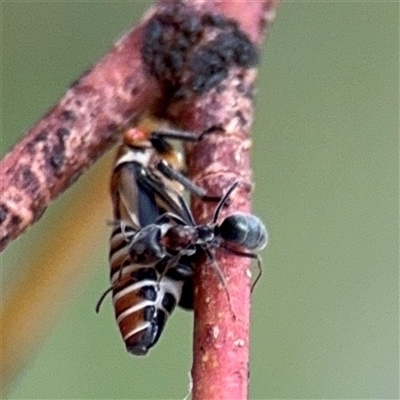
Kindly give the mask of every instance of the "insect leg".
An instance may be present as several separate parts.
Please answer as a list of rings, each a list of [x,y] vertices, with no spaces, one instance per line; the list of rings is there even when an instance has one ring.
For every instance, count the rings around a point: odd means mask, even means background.
[[[193,142],[201,141],[203,137],[214,132],[219,131],[223,131],[223,127],[219,125],[211,127],[199,134],[193,132],[176,129],[163,129],[158,131],[156,130],[152,131],[150,135],[150,140],[155,139],[169,139],[186,141]]]
[[[229,253],[233,254],[237,256],[249,258],[257,260],[257,264],[258,274],[251,286],[251,291],[252,293],[256,285],[261,277],[263,272],[262,265],[262,261],[261,257],[257,254],[244,252],[228,247],[223,244],[221,244],[220,248],[225,251]]]
[[[178,254],[176,255],[171,257],[170,259],[165,266],[164,270],[161,272],[158,281],[158,283],[162,280],[167,273],[170,268],[172,268],[178,263],[181,256]]]
[[[258,274],[253,283],[251,287],[251,291],[252,293],[256,285],[261,277],[263,272],[262,265],[262,260],[260,256],[258,254],[257,257],[257,262]]]
[[[205,249],[205,252],[208,260],[211,261],[212,266],[216,272],[223,285],[228,301],[231,312],[236,320],[236,316],[234,312],[232,304],[230,295],[228,289],[225,277],[216,261],[214,256],[209,249]]]

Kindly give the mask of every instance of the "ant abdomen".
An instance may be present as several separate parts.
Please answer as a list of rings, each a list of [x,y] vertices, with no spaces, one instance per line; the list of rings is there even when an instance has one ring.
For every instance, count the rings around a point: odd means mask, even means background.
[[[257,217],[251,214],[240,213],[236,213],[225,218],[221,224],[217,228],[218,233],[223,240],[252,251],[260,250],[266,246],[268,238],[267,230],[261,220]]]

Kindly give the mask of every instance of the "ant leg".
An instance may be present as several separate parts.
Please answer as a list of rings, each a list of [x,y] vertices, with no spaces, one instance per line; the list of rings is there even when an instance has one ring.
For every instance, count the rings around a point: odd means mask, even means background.
[[[218,276],[224,288],[228,301],[230,310],[234,318],[235,319],[236,319],[236,315],[233,309],[233,308],[230,295],[228,289],[225,277],[221,270],[212,253],[207,249],[205,252],[208,260],[211,261],[212,265]]]
[[[157,281],[158,288],[160,289],[160,283],[167,273],[169,269],[173,267],[178,263],[181,256],[178,254],[174,256],[171,256],[169,260],[167,262],[162,272],[157,271],[158,275],[159,275]],[[160,262],[164,261],[165,258],[163,258]]]
[[[257,262],[258,274],[251,287],[251,293],[252,293],[256,285],[261,277],[263,272],[262,265],[262,261],[261,257],[257,255]]]
[[[262,260],[260,256],[256,254],[252,253],[248,253],[237,250],[226,246],[222,244],[221,244],[220,248],[228,253],[236,255],[236,256],[249,258],[257,260],[257,264],[258,274],[251,286],[251,291],[252,293],[256,285],[261,277],[263,272],[262,265]]]

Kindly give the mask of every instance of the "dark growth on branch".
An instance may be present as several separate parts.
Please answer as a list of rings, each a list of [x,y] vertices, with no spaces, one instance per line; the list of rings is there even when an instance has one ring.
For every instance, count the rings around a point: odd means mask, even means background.
[[[143,59],[148,71],[160,81],[171,98],[176,98],[202,95],[226,79],[231,68],[237,66],[245,68],[254,67],[258,59],[258,49],[239,28],[237,23],[218,14],[208,13],[201,15],[195,14],[189,9],[177,5],[169,7],[151,19],[146,28],[142,50]]]

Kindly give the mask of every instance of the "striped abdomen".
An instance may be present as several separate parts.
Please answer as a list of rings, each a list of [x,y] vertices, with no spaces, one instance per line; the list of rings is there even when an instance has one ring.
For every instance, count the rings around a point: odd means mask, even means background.
[[[124,227],[123,232],[119,227],[114,230],[111,239],[110,261],[111,265],[111,282],[113,289],[113,301],[116,319],[127,350],[131,353],[137,355],[145,355],[151,347],[156,344],[163,330],[166,321],[180,299],[182,293],[183,277],[178,273],[163,273],[168,260],[163,260],[150,265],[136,264],[132,262],[129,253],[130,239],[135,232],[131,227]]]

